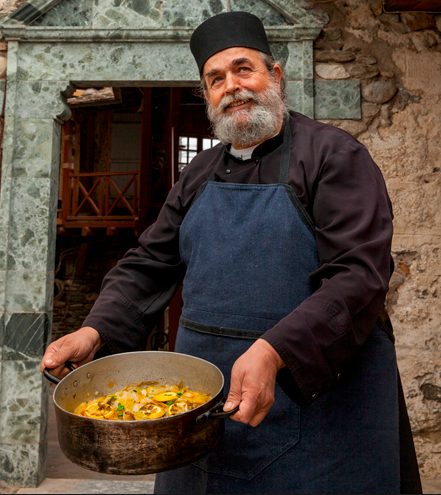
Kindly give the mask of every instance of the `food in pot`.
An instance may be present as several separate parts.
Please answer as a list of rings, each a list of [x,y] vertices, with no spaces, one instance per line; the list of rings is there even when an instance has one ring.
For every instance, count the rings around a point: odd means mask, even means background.
[[[163,417],[172,416],[190,411],[212,399],[210,395],[190,390],[183,386],[182,382],[178,385],[160,385],[156,382],[144,382],[137,384],[132,384],[117,392],[102,396],[96,399],[82,403],[75,409],[74,414],[81,415],[89,418],[111,420],[123,420],[127,421],[157,419]]]

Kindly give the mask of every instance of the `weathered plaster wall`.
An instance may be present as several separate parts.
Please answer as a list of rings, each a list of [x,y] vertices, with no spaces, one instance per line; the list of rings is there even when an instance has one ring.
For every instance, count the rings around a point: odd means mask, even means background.
[[[315,44],[315,79],[360,79],[362,90],[362,118],[358,120],[325,121],[347,130],[367,146],[384,175],[395,212],[393,250],[396,267],[392,278],[387,302],[396,333],[399,364],[422,476],[429,479],[441,476],[441,268],[441,17],[428,14],[384,14],[379,1],[337,0],[336,2],[313,7],[328,12],[330,21]]]

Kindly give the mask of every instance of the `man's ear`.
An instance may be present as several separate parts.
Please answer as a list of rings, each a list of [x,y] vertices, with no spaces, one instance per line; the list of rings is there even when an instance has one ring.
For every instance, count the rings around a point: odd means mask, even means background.
[[[273,67],[273,73],[276,80],[280,85],[280,81],[281,82],[283,74],[281,67],[277,64],[276,63]]]

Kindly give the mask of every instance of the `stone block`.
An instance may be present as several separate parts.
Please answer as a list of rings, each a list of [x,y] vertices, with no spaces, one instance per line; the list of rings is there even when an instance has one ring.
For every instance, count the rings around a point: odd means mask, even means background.
[[[15,116],[24,119],[53,119],[68,112],[71,115],[64,97],[60,93],[65,90],[69,86],[69,82],[47,81],[19,81],[17,84],[17,99],[16,103]]]
[[[285,18],[281,13],[277,11],[266,2],[263,0],[230,0],[230,7],[231,11],[245,11],[253,14],[260,18],[265,26],[277,26],[292,25],[292,22]],[[209,2],[210,4],[219,5],[222,3],[218,0],[215,2]]]
[[[312,80],[314,76],[313,50],[313,45],[312,41],[302,41],[303,49],[303,75],[302,79],[306,81],[307,80]]]
[[[319,77],[328,80],[337,80],[346,79],[350,77],[344,66],[340,64],[323,63],[319,63],[315,65],[315,71]]]
[[[289,80],[299,80],[303,79],[303,65],[305,61],[303,51],[303,43],[299,42],[293,42],[285,45],[286,47],[285,51],[288,56],[281,57],[277,57],[282,61],[285,77]]]
[[[9,237],[7,259],[7,270],[46,271],[49,257],[53,258],[53,254],[48,252],[48,241],[49,227],[53,224],[56,213],[56,197],[54,189],[55,181],[48,179],[17,178],[12,180],[12,184],[10,210]]]
[[[55,172],[53,164],[53,153],[55,147],[57,158],[57,170],[59,167],[59,153],[60,146],[59,139],[54,139],[54,133],[59,126],[53,119],[24,119],[17,118],[15,124],[16,139],[12,157],[13,160],[11,174],[12,177],[45,178],[49,178],[53,177]]]
[[[0,445],[0,480],[8,485],[36,487],[44,479],[46,459],[45,453],[47,449],[46,444],[9,445]]]
[[[161,27],[162,16],[157,0],[145,0],[141,2],[134,0],[129,0],[122,2],[116,2],[113,0],[96,0],[93,12],[92,24],[94,28],[113,28],[130,27],[134,29]]]
[[[357,81],[315,81],[314,86],[314,114],[316,119],[361,119],[361,114],[360,83]]]
[[[388,81],[375,81],[363,87],[362,91],[362,95],[365,100],[372,103],[385,103],[392,99],[395,95],[397,91],[397,87],[392,82]]]
[[[428,29],[435,26],[435,19],[433,15],[422,12],[410,12],[406,13],[402,13],[400,16],[401,20],[410,30],[415,31],[424,29]]]
[[[115,67],[118,67],[119,80],[151,81],[153,86],[154,83],[166,85],[173,81],[188,82],[199,82],[200,78],[197,67],[187,43],[178,43],[174,44],[164,43],[149,43],[147,48],[141,44],[131,44],[112,47],[110,51],[108,43],[94,43],[92,51],[93,62],[95,67],[94,77],[103,80],[115,80]],[[84,64],[86,73],[88,64]],[[84,80],[84,70],[82,76]]]
[[[41,434],[40,427],[42,416],[47,417],[47,398],[48,382],[39,371],[40,363],[24,361],[3,361],[1,381],[2,385],[0,411],[2,419],[0,426],[0,444],[18,445],[23,444],[38,444],[41,440]]]
[[[11,116],[5,116],[4,123],[3,146],[2,168],[1,172],[1,176],[11,178],[12,162],[12,158],[14,146],[14,140],[15,118]]]
[[[304,81],[288,81],[286,89],[287,99],[289,108],[305,115],[313,119],[314,104],[313,93],[313,82],[310,78]]]
[[[379,71],[378,67],[373,67],[368,65],[360,64],[355,64],[355,65],[349,68],[348,71],[351,76],[357,79],[369,79],[378,75]]]
[[[3,104],[5,92],[5,88],[6,82],[4,81],[0,81],[0,108],[3,108]]]
[[[50,328],[50,321],[47,313],[5,313],[5,328],[3,358],[5,360],[13,360],[40,361],[49,342]]]
[[[6,304],[5,305],[6,285],[6,271],[4,270],[0,270],[0,315],[1,313],[2,315],[5,310]],[[0,358],[1,360],[1,355]]]
[[[342,34],[341,30],[338,28],[329,28],[325,30],[324,29],[324,34],[325,40],[330,41],[335,41],[341,38]]]
[[[63,27],[67,26],[86,27],[91,27],[92,23],[92,16],[93,0],[64,0],[50,9],[49,11],[35,20],[32,24],[34,26],[58,26]]]
[[[314,118],[314,82],[312,78],[310,79],[305,79],[303,82],[303,114],[310,118]]]
[[[0,312],[0,363],[3,359],[3,347],[5,335],[5,327],[4,323],[5,319],[5,314],[2,312]],[[0,383],[1,381],[1,366],[0,368]]]
[[[321,50],[316,52],[315,57],[316,62],[323,63],[329,62],[333,62],[342,63],[349,62],[355,60],[356,54],[352,51],[327,50]]]
[[[52,307],[53,291],[53,272],[43,271],[7,271],[7,277],[6,284],[5,310],[9,312],[41,312],[50,311]]]

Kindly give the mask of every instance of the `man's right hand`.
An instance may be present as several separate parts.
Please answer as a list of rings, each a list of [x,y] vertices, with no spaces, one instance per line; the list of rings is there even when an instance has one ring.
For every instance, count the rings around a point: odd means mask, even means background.
[[[85,364],[91,361],[96,353],[104,344],[98,332],[93,327],[84,327],[73,333],[67,335],[50,344],[45,353],[41,365],[40,370],[42,373],[45,367],[51,370],[51,374],[61,379],[68,374],[69,370],[64,367],[64,362],[69,361],[78,366]]]

